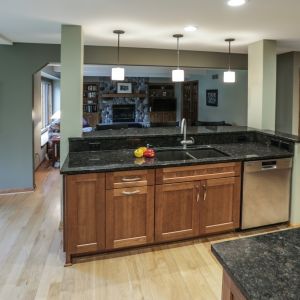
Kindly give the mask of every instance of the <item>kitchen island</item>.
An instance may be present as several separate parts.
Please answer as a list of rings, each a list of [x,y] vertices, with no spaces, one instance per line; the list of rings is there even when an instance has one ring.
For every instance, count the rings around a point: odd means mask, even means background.
[[[212,245],[212,251],[224,268],[223,276],[222,300],[242,300],[246,299],[251,300],[296,300],[300,299],[300,228],[295,229],[291,229],[269,234],[235,240]]]
[[[293,157],[294,142],[290,137],[284,137],[243,128],[196,128],[188,130],[188,136],[194,138],[196,144],[184,150],[180,146],[182,136],[178,128],[167,128],[143,129],[141,133],[137,129],[119,130],[110,130],[91,133],[79,138],[69,138],[69,154],[61,170],[64,177],[64,246],[67,264],[71,263],[73,257],[84,255],[107,252],[134,247],[187,239],[240,229],[241,181],[243,161]],[[157,152],[157,158],[134,158],[133,150],[148,143],[153,145]],[[187,158],[186,152],[193,155]]]

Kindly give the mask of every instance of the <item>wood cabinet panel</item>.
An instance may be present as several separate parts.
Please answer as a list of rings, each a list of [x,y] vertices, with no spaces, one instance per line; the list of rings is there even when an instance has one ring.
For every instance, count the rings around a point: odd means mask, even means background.
[[[156,172],[156,184],[173,183],[180,182],[197,181],[205,179],[226,177],[239,176],[241,172],[241,163],[221,163],[219,164],[199,165],[183,167],[175,167],[158,169]]]
[[[222,300],[246,300],[246,299],[243,295],[239,289],[233,281],[225,270],[223,270],[222,290]]]
[[[115,248],[126,247],[145,244],[153,242],[154,238],[154,186],[144,186],[138,187],[120,189],[106,190],[106,248]]]
[[[175,184],[168,184],[156,186],[155,203],[155,241],[165,241],[191,237],[196,236],[199,232],[199,207],[198,203],[200,195],[199,185],[196,183],[179,183]]]
[[[234,229],[239,227],[240,219],[240,177],[230,177],[228,178],[212,179],[201,182],[202,189],[203,193],[200,211],[201,211],[200,218],[200,233],[207,234],[221,232]]]
[[[65,210],[64,214],[65,218],[65,244],[66,252],[73,254],[97,251],[105,248],[105,192],[104,188],[105,182],[105,178],[104,174],[84,174],[82,175],[71,175],[67,176],[65,181],[66,187],[65,193],[66,197],[64,206]]]
[[[106,189],[122,188],[140,186],[153,185],[155,181],[155,171],[153,170],[135,170],[133,171],[126,171],[114,172],[106,173]]]
[[[161,123],[176,122],[176,111],[161,111],[159,112],[150,112],[150,122],[153,123]]]
[[[84,111],[83,116],[91,127],[96,127],[96,125],[100,123],[100,117],[99,112],[89,113],[85,112]]]

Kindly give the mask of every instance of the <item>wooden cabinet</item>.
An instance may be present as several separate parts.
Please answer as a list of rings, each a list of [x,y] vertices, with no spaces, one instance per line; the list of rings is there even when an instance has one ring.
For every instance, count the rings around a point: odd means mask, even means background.
[[[70,255],[98,251],[105,248],[105,192],[104,188],[105,184],[105,174],[83,174],[81,175],[70,175],[65,177],[64,221],[64,230],[65,248],[67,255],[67,263],[70,263]]]
[[[187,183],[165,184],[156,186],[155,213],[155,241],[168,241],[197,236],[199,232],[199,207],[200,187],[198,183],[191,182]]]
[[[100,123],[100,116],[98,112],[94,113],[85,112],[84,111],[83,116],[91,127],[96,127],[96,125]]]
[[[153,186],[138,186],[136,187],[106,190],[106,248],[117,248],[126,247],[151,243],[154,241],[154,190]]]
[[[215,164],[145,170],[139,170],[75,175],[68,175],[64,177],[64,248],[66,252],[66,262],[70,264],[72,256],[87,253],[94,253],[108,251],[115,249],[182,239],[232,230],[239,227],[240,211],[240,179],[241,163],[221,163]]]
[[[150,118],[150,122],[154,124],[168,123],[172,123],[176,122],[176,112],[177,100],[175,96],[175,85],[171,83],[150,83],[149,86],[149,98]]]
[[[200,233],[203,234],[217,233],[235,229],[239,227],[240,223],[240,177],[226,177],[228,178],[211,179],[201,182],[201,186],[203,191],[203,195],[201,200],[200,215]]]
[[[189,238],[194,236],[210,234],[232,230],[239,227],[240,215],[240,176],[241,168],[240,163],[223,163],[217,164],[167,168],[158,169],[156,173],[155,218],[155,241],[161,241],[174,240],[178,239]]]

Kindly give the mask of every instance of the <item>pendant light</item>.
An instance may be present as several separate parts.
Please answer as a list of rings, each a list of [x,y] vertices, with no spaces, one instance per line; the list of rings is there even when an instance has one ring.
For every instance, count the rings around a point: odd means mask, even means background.
[[[112,68],[111,77],[112,80],[123,81],[125,77],[125,70],[119,66],[119,60],[120,42],[120,35],[125,33],[125,31],[121,30],[114,30],[113,33],[118,35],[118,42],[117,59],[117,67]]]
[[[183,82],[184,80],[184,70],[180,69],[179,66],[179,39],[183,37],[183,35],[181,34],[174,34],[173,37],[177,39],[177,69],[173,70],[172,71],[172,81],[175,82]]]
[[[228,63],[229,67],[228,66],[228,71],[225,71],[224,74],[224,82],[227,83],[235,83],[235,72],[233,71],[231,71],[231,42],[235,41],[235,39],[231,38],[226,39],[224,40],[229,43]]]

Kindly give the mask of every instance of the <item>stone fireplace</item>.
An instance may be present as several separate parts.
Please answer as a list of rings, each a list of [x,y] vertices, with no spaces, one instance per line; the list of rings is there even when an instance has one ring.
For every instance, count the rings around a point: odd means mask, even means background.
[[[119,105],[112,105],[112,114],[113,122],[134,122],[135,120],[135,105],[133,104],[123,104]]]

